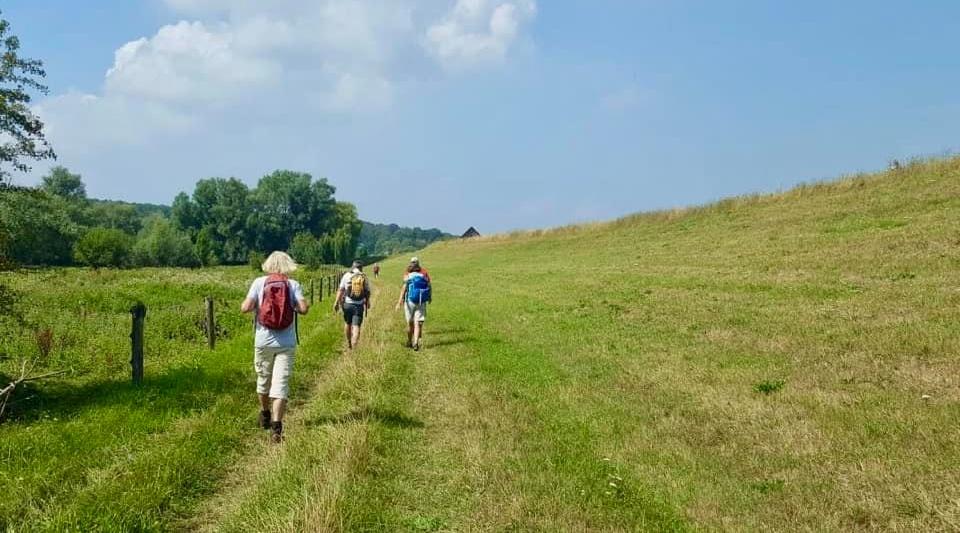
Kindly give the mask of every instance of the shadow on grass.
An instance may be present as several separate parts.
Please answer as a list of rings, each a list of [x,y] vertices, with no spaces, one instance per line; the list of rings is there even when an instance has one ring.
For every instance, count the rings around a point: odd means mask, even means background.
[[[464,333],[467,331],[465,328],[454,326],[442,326],[435,328],[430,328],[428,323],[425,330],[433,335],[452,334]]]
[[[27,422],[46,417],[68,418],[76,416],[86,410],[124,404],[133,409],[143,409],[154,411],[178,410],[183,412],[202,411],[214,403],[221,396],[235,394],[238,390],[251,388],[250,376],[239,370],[223,370],[211,371],[200,368],[183,366],[174,368],[155,376],[147,376],[142,386],[136,386],[128,379],[104,379],[82,383],[58,382],[33,383],[16,393],[16,398],[8,406],[2,423]]]
[[[470,336],[460,337],[442,338],[435,340],[431,340],[427,339],[425,334],[424,339],[424,346],[426,349],[433,348],[438,348],[446,346],[451,346],[461,344],[468,344],[475,341],[476,339]]]
[[[335,416],[322,416],[312,418],[306,421],[306,425],[311,427],[315,426],[344,424],[352,422],[358,422],[373,421],[387,426],[406,429],[419,429],[424,427],[423,422],[393,410],[382,410],[374,408],[365,407],[346,414]]]

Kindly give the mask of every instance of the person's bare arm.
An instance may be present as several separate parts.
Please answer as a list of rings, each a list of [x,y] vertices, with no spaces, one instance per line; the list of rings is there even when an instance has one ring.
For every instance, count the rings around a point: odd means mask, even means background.
[[[255,306],[255,301],[251,298],[246,298],[242,303],[240,309],[242,313],[248,313],[254,310]]]
[[[405,281],[402,285],[402,288],[398,299],[395,308],[395,310],[399,310],[402,304],[407,292],[407,284]]]
[[[305,298],[299,300],[297,304],[296,310],[299,314],[306,315],[309,310],[309,304]]]
[[[334,312],[338,311],[340,307],[343,300],[345,294],[343,288],[339,288],[335,297],[333,308]]]

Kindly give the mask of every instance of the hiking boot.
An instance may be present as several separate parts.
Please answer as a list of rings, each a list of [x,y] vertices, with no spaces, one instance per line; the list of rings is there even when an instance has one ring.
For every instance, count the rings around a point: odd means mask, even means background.
[[[271,439],[273,443],[281,443],[283,439],[283,427],[282,422],[276,421],[271,424],[272,428],[272,432]]]
[[[270,410],[261,410],[258,418],[258,422],[261,428],[266,429],[271,429],[271,414]]]
[[[419,351],[421,347],[421,346],[420,342],[418,342],[413,345],[413,350],[415,351]]]
[[[405,348],[413,348],[413,346],[412,342],[408,340],[405,344]]]

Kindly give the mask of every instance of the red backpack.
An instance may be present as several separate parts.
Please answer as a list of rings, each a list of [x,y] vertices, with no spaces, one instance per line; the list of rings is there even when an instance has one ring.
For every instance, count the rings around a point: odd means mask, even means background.
[[[261,299],[258,310],[258,322],[263,326],[272,330],[283,330],[289,327],[294,321],[294,309],[290,294],[289,285],[287,276],[280,274],[271,274],[265,279],[261,295]]]

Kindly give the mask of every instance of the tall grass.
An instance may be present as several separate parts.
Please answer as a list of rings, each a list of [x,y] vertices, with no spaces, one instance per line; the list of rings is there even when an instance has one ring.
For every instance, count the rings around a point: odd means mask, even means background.
[[[19,393],[0,429],[0,489],[6,496],[0,500],[0,529],[152,530],[166,528],[190,511],[204,495],[210,494],[249,440],[257,437],[253,389],[251,319],[237,311],[253,273],[243,267],[202,270],[148,269],[127,271],[60,269],[4,273],[5,280],[23,294],[22,305],[29,326],[6,347],[4,365],[13,365],[17,355],[38,353],[43,367],[72,369],[69,377],[38,383]],[[330,320],[310,317],[301,322],[306,354],[298,359],[295,399],[332,354]],[[129,306],[137,300],[147,303],[145,350],[146,379],[142,388],[131,385],[129,376],[130,326]],[[218,345],[214,352],[206,349],[202,301],[207,294],[216,300]]]

